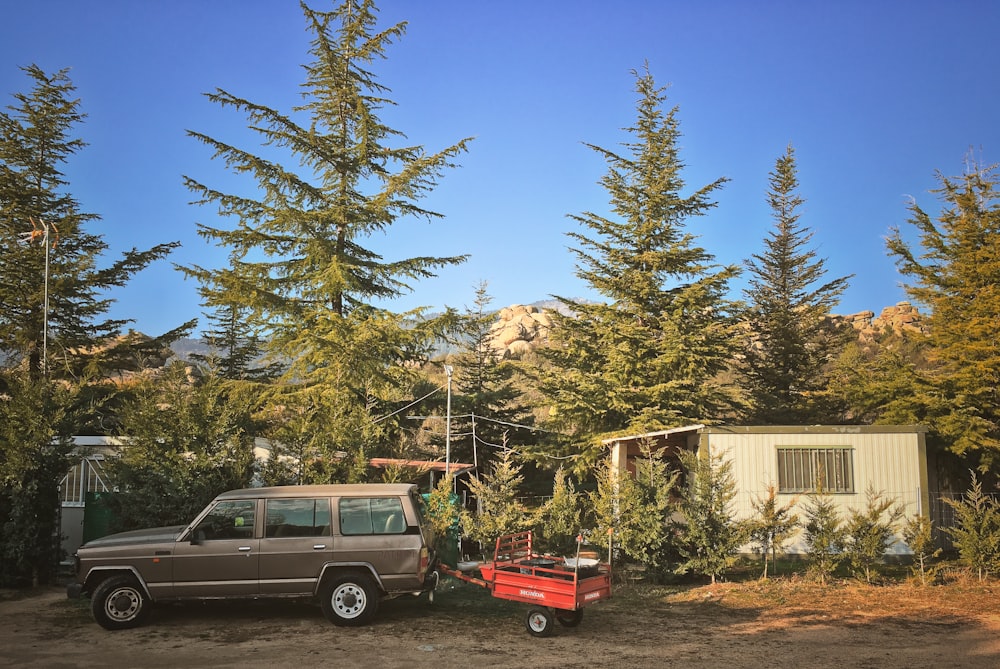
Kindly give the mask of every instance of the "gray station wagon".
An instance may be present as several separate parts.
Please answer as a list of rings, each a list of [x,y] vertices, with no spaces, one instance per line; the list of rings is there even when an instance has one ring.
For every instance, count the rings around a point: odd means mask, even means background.
[[[430,527],[421,520],[421,501],[416,486],[407,484],[351,484],[256,488],[230,491],[217,496],[189,525],[125,532],[93,540],[80,547],[76,555],[76,580],[68,588],[69,597],[90,595],[93,618],[105,629],[123,629],[141,624],[153,603],[189,599],[289,597],[317,597],[326,617],[337,625],[361,625],[371,620],[381,598],[431,591],[437,584]]]

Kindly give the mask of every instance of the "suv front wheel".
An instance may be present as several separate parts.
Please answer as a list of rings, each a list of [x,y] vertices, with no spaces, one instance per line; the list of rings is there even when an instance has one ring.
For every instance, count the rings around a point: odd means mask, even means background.
[[[106,579],[95,590],[91,599],[92,614],[99,625],[109,630],[127,629],[140,625],[148,613],[150,604],[141,587],[132,576],[118,575]]]
[[[366,624],[374,617],[378,603],[377,589],[372,579],[363,575],[352,573],[330,579],[322,588],[320,592],[322,610],[324,614],[332,623],[342,626],[358,626]]]

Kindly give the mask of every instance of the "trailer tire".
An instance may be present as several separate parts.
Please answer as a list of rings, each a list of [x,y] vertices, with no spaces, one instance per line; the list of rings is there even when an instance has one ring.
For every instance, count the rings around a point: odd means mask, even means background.
[[[552,635],[553,631],[553,622],[551,613],[548,609],[535,607],[528,610],[525,622],[527,630],[534,636],[539,637],[547,637]]]
[[[577,627],[581,622],[583,618],[583,609],[578,609],[576,610],[557,610],[555,614],[556,620],[562,625],[570,628]]]

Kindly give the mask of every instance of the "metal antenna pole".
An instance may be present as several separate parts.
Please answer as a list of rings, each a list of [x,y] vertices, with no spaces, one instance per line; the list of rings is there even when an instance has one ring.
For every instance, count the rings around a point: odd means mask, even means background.
[[[43,232],[43,241],[45,248],[44,281],[43,312],[43,339],[42,372],[44,377],[48,376],[47,361],[47,341],[48,319],[49,307],[48,288],[49,266],[49,226],[45,221],[41,221]]]
[[[452,368],[449,364],[444,366],[447,377],[447,397],[446,420],[446,468],[445,473],[447,476],[450,472],[450,448],[451,426],[451,394]]]

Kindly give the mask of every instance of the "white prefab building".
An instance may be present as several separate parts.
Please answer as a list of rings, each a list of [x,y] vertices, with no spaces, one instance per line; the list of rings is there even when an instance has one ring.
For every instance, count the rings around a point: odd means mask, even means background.
[[[634,473],[634,460],[641,455],[643,444],[675,461],[680,449],[712,455],[731,462],[737,489],[732,511],[737,519],[755,516],[753,502],[766,498],[768,486],[775,485],[780,506],[794,500],[800,508],[820,475],[825,489],[846,516],[849,509],[863,510],[867,503],[867,491],[872,490],[903,505],[905,517],[919,515],[930,516],[930,487],[925,439],[926,428],[919,426],[691,426],[609,439],[603,443],[611,449],[612,465],[620,472]],[[789,553],[803,553],[805,548],[801,535],[787,543],[784,550]],[[887,551],[891,554],[908,554],[909,550],[898,535],[897,540]]]

